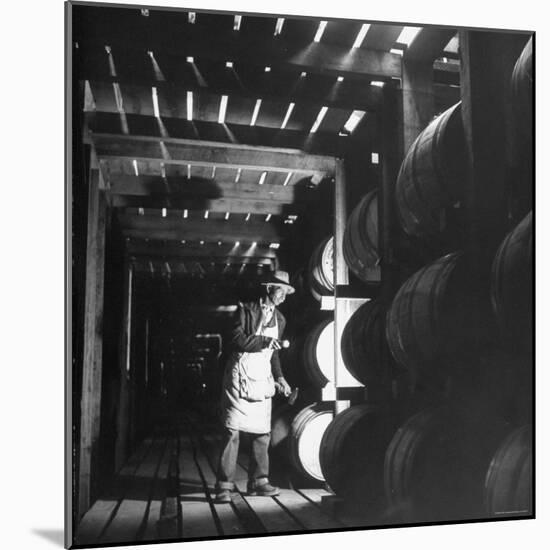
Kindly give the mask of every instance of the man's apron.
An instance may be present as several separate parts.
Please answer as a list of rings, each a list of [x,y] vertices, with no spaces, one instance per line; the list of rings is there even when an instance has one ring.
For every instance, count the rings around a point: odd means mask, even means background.
[[[245,352],[231,357],[225,369],[223,385],[222,406],[222,420],[225,427],[251,433],[263,434],[271,432],[271,397],[265,398],[260,401],[250,401],[241,397],[241,388],[243,381],[243,370],[252,374],[255,379],[268,381],[271,377],[271,358],[273,350],[265,349],[260,352],[252,353]],[[278,339],[278,324],[275,316],[275,323],[273,327],[259,328],[256,334]]]

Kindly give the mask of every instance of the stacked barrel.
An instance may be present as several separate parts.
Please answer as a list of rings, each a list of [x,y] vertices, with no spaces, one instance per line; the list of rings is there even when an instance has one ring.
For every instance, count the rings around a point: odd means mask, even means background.
[[[288,448],[295,468],[312,479],[323,480],[341,498],[381,522],[447,521],[507,515],[524,516],[532,512],[532,438],[529,403],[532,350],[532,212],[511,215],[509,230],[493,248],[477,250],[471,246],[471,229],[465,224],[474,198],[466,193],[471,170],[460,102],[433,119],[408,150],[401,165],[392,199],[399,235],[425,246],[414,261],[401,265],[396,286],[382,296],[366,300],[348,319],[339,342],[334,342],[334,321],[331,316],[315,322],[303,339],[301,357],[310,385],[320,388],[331,379],[334,361],[333,345],[340,346],[343,362],[350,372],[368,391],[337,415],[327,404],[317,403],[296,409],[288,421]],[[348,218],[343,238],[343,258],[359,285],[380,281],[380,268],[386,259],[379,243],[379,191],[373,188],[360,199]],[[311,293],[317,301],[333,294],[332,259],[334,242],[330,237],[319,243],[309,263],[308,276]],[[529,108],[531,42],[520,56],[511,79],[512,94],[521,110]],[[409,374],[410,393],[385,394],[385,399],[364,398],[382,380],[394,382],[398,372]],[[517,135],[525,131],[523,117],[517,116]],[[427,261],[425,249],[432,255]]]
[[[334,293],[333,272],[333,236],[328,236],[318,241],[305,267],[293,277],[299,300],[302,304],[296,318],[301,322],[295,329],[290,349],[283,354],[286,374],[291,386],[299,388],[298,399],[293,404],[283,403],[275,407],[272,417],[272,431],[271,446],[274,453],[290,467],[293,476],[297,476],[301,483],[322,483],[324,479],[320,464],[319,450],[324,431],[334,416],[333,406],[321,400],[322,388],[334,378],[334,314],[330,311],[320,311],[321,302],[326,297],[332,297]]]
[[[525,412],[529,397],[528,372],[531,368],[532,308],[532,216],[529,212],[504,238],[497,250],[483,250],[474,257],[469,250],[463,227],[464,182],[468,171],[460,108],[457,104],[434,120],[418,137],[407,154],[400,170],[395,190],[396,209],[401,227],[407,234],[437,244],[435,248],[447,253],[420,268],[406,279],[396,293],[388,312],[386,329],[389,347],[395,360],[410,372],[421,388],[429,387],[440,391],[439,399],[431,397],[437,406],[420,406],[397,430],[386,452],[385,465],[386,496],[394,519],[402,521],[425,521],[442,519],[469,519],[491,515],[525,515],[531,512],[531,432]],[[527,69],[521,66],[528,58],[529,43],[514,70],[513,85],[530,82]],[[525,90],[515,93],[522,103]]]

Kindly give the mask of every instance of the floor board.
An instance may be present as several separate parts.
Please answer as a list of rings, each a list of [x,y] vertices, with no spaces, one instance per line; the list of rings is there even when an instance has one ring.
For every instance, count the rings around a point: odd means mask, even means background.
[[[218,530],[213,516],[213,512],[194,458],[194,450],[190,438],[183,436],[180,439],[179,468],[180,474],[180,492],[181,534],[183,538],[214,537],[221,534]]]
[[[148,437],[136,450],[119,472],[113,487],[94,503],[80,523],[75,541],[79,544],[126,543],[164,539],[195,539],[256,534],[342,529],[348,523],[331,515],[330,509],[322,505],[322,498],[331,495],[327,490],[316,488],[282,488],[278,497],[247,496],[248,464],[247,449],[243,446],[236,469],[236,489],[232,494],[232,503],[215,503],[216,470],[220,449],[220,435],[199,433],[189,422],[175,436]]]
[[[75,537],[76,544],[97,544],[102,534],[109,526],[114,514],[118,512],[120,501],[126,489],[128,478],[132,477],[149,451],[154,440],[150,437],[142,442],[120,470],[117,477],[119,481],[115,482],[107,497],[103,496],[95,502],[81,520],[78,527]],[[124,478],[125,482],[121,481]]]
[[[132,484],[128,483],[125,494],[114,517],[100,540],[101,543],[128,542],[137,542],[142,525],[146,519],[151,492],[166,443],[165,438],[159,438],[152,442],[150,448],[132,477]]]

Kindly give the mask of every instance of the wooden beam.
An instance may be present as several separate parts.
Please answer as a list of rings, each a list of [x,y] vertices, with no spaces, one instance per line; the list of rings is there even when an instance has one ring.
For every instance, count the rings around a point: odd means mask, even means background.
[[[434,114],[433,68],[431,62],[420,62],[413,60],[408,60],[403,62],[403,145],[405,154],[419,134],[424,130],[431,120]]]
[[[94,486],[99,449],[102,377],[102,364],[103,346],[102,338],[105,256],[106,204],[104,195],[99,188],[99,174],[97,170],[91,170],[89,180],[88,219],[86,261],[85,309],[84,328],[84,343],[80,424],[80,448],[78,513],[80,518],[89,508],[96,490]]]
[[[126,243],[127,252],[131,256],[143,256],[153,258],[169,258],[173,259],[190,257],[197,258],[215,258],[219,257],[228,258],[246,258],[247,246],[235,248],[234,241],[230,243],[226,241],[219,245],[216,243],[206,243],[202,246],[197,243],[167,243],[135,241],[131,240]],[[250,256],[272,259],[276,259],[276,250],[260,243],[254,250],[250,252]]]
[[[185,63],[187,56],[225,62],[230,59],[236,64],[256,65],[260,67],[269,66],[273,67],[282,66],[314,73],[350,76],[361,78],[399,78],[401,74],[401,56],[377,50],[359,48],[355,49],[318,42],[311,42],[307,44],[298,44],[268,36],[261,40],[256,37],[218,29],[214,33],[212,28],[198,24],[186,26],[185,33],[180,25],[172,24],[168,21],[159,33],[150,35],[146,41],[128,40],[121,28],[114,34],[103,28],[96,28],[85,36],[77,38],[84,57],[90,53],[103,51],[106,44],[110,46],[117,72],[131,71],[131,67],[125,67],[117,63],[117,53],[132,50],[147,60],[147,51],[152,51],[156,55],[167,54],[181,57],[181,64]]]
[[[176,241],[186,240],[191,241],[202,240],[206,241],[233,240],[249,244],[253,242],[262,243],[280,242],[284,230],[273,223],[249,223],[241,222],[237,224],[231,221],[207,220],[194,220],[166,217],[167,218],[148,216],[134,216],[123,213],[119,213],[118,217],[124,237],[133,238],[147,238],[159,240]]]
[[[319,131],[310,135],[309,129],[305,132],[292,129],[283,129],[256,125],[227,123],[223,125],[218,123],[199,120],[188,121],[183,118],[165,117],[158,119],[152,116],[125,114],[123,118],[120,113],[96,111],[86,113],[85,119],[91,131],[98,134],[118,134],[127,132],[133,135],[156,137],[160,139],[167,135],[177,139],[198,140],[209,142],[247,144],[251,146],[271,147],[300,150],[309,154],[332,155],[336,151],[345,151],[361,143],[361,147],[370,146],[376,139],[378,132],[370,113],[365,116],[363,121],[351,136],[339,136],[337,132],[329,132]]]
[[[457,34],[457,29],[453,28],[434,26],[428,26],[421,29],[409,47],[405,51],[404,56],[404,60],[408,60],[412,59],[418,61],[433,63],[434,60],[444,55],[443,50],[453,36]]]
[[[134,268],[141,272],[150,271],[152,265],[155,272],[160,271],[164,271],[167,263],[171,271],[178,272],[182,272],[189,271],[189,266],[194,263],[202,264],[203,268],[209,265],[213,264],[217,267],[227,265],[231,266],[254,265],[259,265],[272,266],[274,259],[270,258],[252,256],[218,257],[190,256],[174,258],[151,258],[143,256],[132,257]]]
[[[295,205],[266,200],[251,200],[234,198],[226,199],[194,198],[185,198],[169,196],[126,196],[114,195],[111,199],[111,207],[126,208],[131,207],[155,209],[169,208],[173,211],[183,211],[183,209],[202,212],[207,210],[211,213],[227,213],[239,215],[264,215],[281,216],[303,211],[308,205],[303,202],[299,205]]]
[[[297,150],[247,146],[223,143],[213,143],[200,141],[140,136],[93,134],[93,140],[99,157],[162,162],[166,164],[190,164],[209,167],[216,166],[254,170],[280,172],[292,172],[307,175],[313,175],[321,179],[334,173],[334,158],[317,155],[309,155]]]
[[[302,78],[297,70],[284,72],[284,68],[279,71],[286,77],[287,87],[266,79],[262,75],[256,78],[251,78],[239,71],[238,77],[231,80],[220,80],[214,75],[210,78],[208,70],[202,71],[208,83],[207,92],[218,95],[227,95],[232,98],[266,99],[278,101],[301,103],[319,107],[325,105],[331,108],[353,108],[368,111],[378,110],[381,99],[381,91],[379,87],[370,85],[366,82],[349,81],[345,86],[335,86],[334,76],[323,74]],[[184,70],[171,73],[165,81],[158,81],[150,71],[128,73],[121,77],[104,75],[102,71],[95,67],[94,59],[88,59],[87,63],[80,66],[79,80],[88,80],[92,88],[98,85],[111,85],[115,82],[119,83],[123,89],[127,86],[147,88],[150,95],[152,87],[156,87],[160,96],[170,98],[179,94],[181,99],[182,89],[196,93],[204,92],[205,88],[195,78],[190,78]],[[97,56],[105,64],[104,52]],[[321,81],[311,85],[309,84],[314,78]],[[178,61],[181,67],[181,57]]]
[[[338,285],[349,285],[349,271],[343,255],[343,242],[348,214],[346,196],[346,176],[344,162],[342,159],[337,159],[336,171],[334,187],[335,191],[334,240],[334,284],[336,289]]]
[[[380,116],[384,122],[384,132],[381,147],[382,180],[378,196],[378,215],[381,279],[381,294],[387,303],[391,302],[401,283],[400,272],[394,249],[398,241],[399,224],[395,210],[395,187],[403,155],[403,142],[401,138],[398,102],[398,91],[385,87],[384,108]]]
[[[119,346],[119,365],[120,387],[117,416],[117,437],[115,445],[115,470],[117,471],[122,467],[128,456],[129,447],[130,401],[131,397],[130,392],[130,382],[129,371],[131,359],[131,341],[133,282],[133,269],[130,263],[126,259],[124,267],[124,309],[122,319]]]
[[[167,197],[188,199],[192,198],[203,199],[239,199],[251,201],[268,201],[276,203],[289,204],[296,202],[309,202],[318,200],[318,192],[316,187],[305,185],[260,185],[256,183],[244,183],[232,181],[208,180],[201,180],[197,178],[173,177],[162,178],[161,176],[136,176],[117,174],[110,174],[110,193],[113,195],[143,197]]]

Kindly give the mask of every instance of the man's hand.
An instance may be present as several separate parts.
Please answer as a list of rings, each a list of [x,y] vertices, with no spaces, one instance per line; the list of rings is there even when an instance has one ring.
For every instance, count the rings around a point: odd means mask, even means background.
[[[279,339],[272,338],[269,344],[268,349],[273,350],[278,350],[282,348],[281,341],[277,340]]]
[[[290,387],[284,378],[285,377],[279,377],[276,382],[276,389],[286,397],[290,395],[291,391]]]

